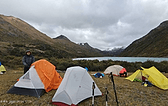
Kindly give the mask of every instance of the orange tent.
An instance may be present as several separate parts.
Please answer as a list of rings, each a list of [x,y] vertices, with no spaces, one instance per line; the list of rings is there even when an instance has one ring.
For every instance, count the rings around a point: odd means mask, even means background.
[[[56,67],[52,64],[46,60],[44,59],[40,59],[42,60],[37,61],[32,64],[32,66],[34,65],[37,72],[40,78],[44,85],[45,89],[46,93],[47,92],[53,89],[57,89],[59,86],[62,80],[62,78],[56,70]]]
[[[24,75],[20,77],[18,81],[7,93],[23,95],[26,95],[38,97],[42,96],[45,92],[48,92],[53,89],[57,89],[62,81],[62,78],[56,70],[56,67],[52,64],[46,60],[42,59],[33,63],[30,68]]]

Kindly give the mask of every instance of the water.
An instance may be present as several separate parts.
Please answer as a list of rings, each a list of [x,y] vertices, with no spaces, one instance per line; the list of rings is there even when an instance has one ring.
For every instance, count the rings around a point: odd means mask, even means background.
[[[152,61],[159,62],[164,61],[168,61],[168,58],[161,58],[157,57],[159,58],[149,57],[91,57],[87,58],[75,58],[72,60],[96,60],[96,59],[100,61],[105,60],[121,61],[134,62],[144,62],[149,60]]]

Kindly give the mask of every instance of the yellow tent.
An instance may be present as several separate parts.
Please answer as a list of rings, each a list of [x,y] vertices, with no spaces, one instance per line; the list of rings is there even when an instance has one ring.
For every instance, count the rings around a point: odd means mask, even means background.
[[[0,65],[0,74],[3,74],[6,70],[4,66],[2,65]]]
[[[142,76],[146,77],[148,80],[149,81],[154,85],[160,88],[165,90],[168,89],[168,79],[159,71],[153,66],[154,67],[152,67],[148,69],[142,67],[142,70],[140,70],[140,69],[135,72],[130,76],[125,79],[127,79],[131,81],[132,81],[136,78],[140,80],[142,80]]]

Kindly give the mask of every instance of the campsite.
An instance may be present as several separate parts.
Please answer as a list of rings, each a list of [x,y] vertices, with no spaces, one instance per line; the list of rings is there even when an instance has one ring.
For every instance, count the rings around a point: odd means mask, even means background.
[[[29,0],[1,0],[0,2],[1,6],[0,21],[0,106],[85,106],[111,106],[164,106],[168,105],[168,20],[168,5],[167,7],[168,0],[158,1],[160,0],[138,0],[140,1],[133,0],[121,1],[109,0],[105,1],[101,0],[98,1],[86,0],[77,1],[73,0],[66,1],[60,0],[33,0],[35,1]],[[163,58],[167,59],[158,62],[148,59],[142,62],[140,58]],[[128,61],[124,59],[108,59],[106,57],[125,58],[132,60],[130,57],[136,57],[137,61]],[[95,58],[92,60],[72,60],[75,58]],[[94,59],[100,57],[106,58],[105,60]]]
[[[167,98],[168,100],[168,94],[167,90],[162,90],[155,86],[149,87],[142,86],[140,82],[132,82],[128,80],[125,79],[125,77],[120,77],[114,76],[114,79],[117,96],[119,102],[119,106],[163,106],[167,104],[168,104]],[[52,97],[53,97],[56,91],[57,90],[52,90],[49,92],[45,93],[39,98],[30,96],[11,94],[7,94],[7,91],[16,83],[18,78],[19,78],[23,75],[23,71],[22,67],[17,69],[7,69],[6,73],[0,76],[0,85],[1,83],[0,90],[0,105],[3,106],[51,106],[55,106],[51,104]],[[95,97],[95,106],[105,106],[105,102],[106,102],[105,98],[105,94],[106,92],[105,87],[107,87],[109,93],[108,96],[108,106],[117,106],[114,92],[113,88],[113,84],[110,81],[107,75],[106,75],[102,78],[96,78],[93,76],[91,76],[103,94],[104,95]],[[82,101],[77,105],[79,106],[91,106],[92,104],[92,98],[89,98]],[[63,78],[65,73],[64,71],[60,71],[59,73],[62,78]],[[95,71],[89,71],[90,75],[95,73]],[[130,75],[134,72],[128,72],[128,75]],[[168,73],[162,73],[166,76],[168,76]],[[99,71],[102,72],[104,71]]]

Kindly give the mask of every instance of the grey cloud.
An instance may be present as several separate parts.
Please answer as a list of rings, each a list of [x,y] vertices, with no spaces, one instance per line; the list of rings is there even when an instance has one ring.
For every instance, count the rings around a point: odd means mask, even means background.
[[[42,32],[53,38],[62,34],[68,37],[72,41],[77,43],[82,42],[82,43],[87,42],[92,46],[103,50],[109,48],[125,46],[125,47],[135,40],[145,35],[152,29],[159,25],[163,21],[167,19],[168,15],[168,0],[0,0],[0,13],[6,15],[11,15],[20,18],[25,21],[29,23],[36,28]]]

